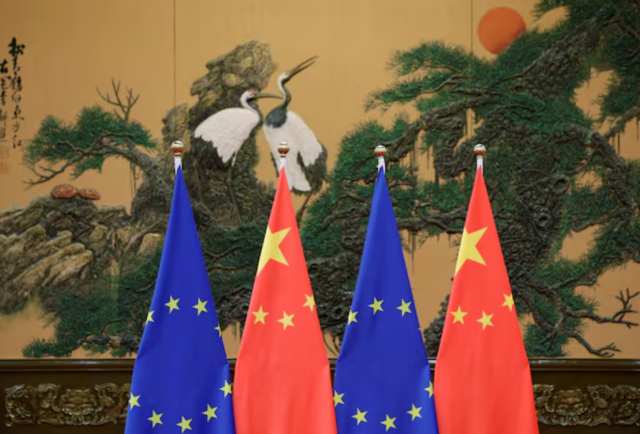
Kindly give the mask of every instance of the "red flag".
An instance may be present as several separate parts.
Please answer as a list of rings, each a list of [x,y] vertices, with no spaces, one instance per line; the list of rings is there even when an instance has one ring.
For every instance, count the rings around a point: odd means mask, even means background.
[[[461,242],[449,304],[435,370],[434,394],[440,434],[537,434],[538,430],[530,369],[522,338],[507,272],[481,168],[478,168]]]
[[[237,434],[337,434],[333,403],[329,361],[327,357],[285,172],[282,170],[261,254],[235,370],[233,401]]]

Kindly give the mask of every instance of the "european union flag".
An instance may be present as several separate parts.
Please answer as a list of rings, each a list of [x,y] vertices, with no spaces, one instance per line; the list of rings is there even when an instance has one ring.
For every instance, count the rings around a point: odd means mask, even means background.
[[[438,432],[434,405],[433,392],[428,359],[421,334],[403,254],[402,246],[383,169],[381,168],[378,175],[358,279],[346,330],[337,362],[334,383],[334,400],[339,434],[358,433],[378,433],[393,430],[405,434],[409,433],[434,434]]]
[[[158,277],[142,339],[134,367],[125,434],[161,433],[235,433],[229,369],[205,264],[192,211],[181,168],[177,169],[173,200]]]

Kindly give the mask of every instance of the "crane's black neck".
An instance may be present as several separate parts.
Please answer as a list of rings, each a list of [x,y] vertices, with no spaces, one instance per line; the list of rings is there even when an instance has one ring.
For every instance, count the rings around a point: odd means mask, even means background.
[[[281,90],[285,97],[283,102],[280,106],[281,108],[286,109],[287,109],[289,104],[291,101],[291,94],[286,87],[286,82],[282,80],[281,85]]]

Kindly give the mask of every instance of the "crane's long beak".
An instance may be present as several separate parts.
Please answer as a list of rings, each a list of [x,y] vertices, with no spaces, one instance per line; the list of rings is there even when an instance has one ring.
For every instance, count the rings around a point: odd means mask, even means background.
[[[319,56],[315,56],[308,59],[291,69],[288,75],[289,80],[291,78],[300,72],[306,69],[313,64],[318,57]]]
[[[254,98],[256,99],[263,98],[273,98],[282,99],[282,96],[266,93],[257,93]]]

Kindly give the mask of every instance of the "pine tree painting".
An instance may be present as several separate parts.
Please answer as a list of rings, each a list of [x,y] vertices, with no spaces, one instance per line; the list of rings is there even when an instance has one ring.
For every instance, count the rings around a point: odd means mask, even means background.
[[[638,292],[620,287],[618,312],[602,312],[576,288],[596,285],[604,272],[640,260],[640,161],[621,158],[615,146],[620,135],[640,118],[640,1],[540,0],[535,11],[538,16],[562,6],[566,16],[549,30],[527,30],[491,61],[475,56],[466,48],[430,41],[394,54],[390,63],[398,78],[385,89],[370,94],[365,109],[413,106],[418,116],[399,115],[389,128],[373,120],[357,126],[342,139],[337,160],[321,190],[301,218],[301,234],[322,326],[338,348],[345,327],[362,251],[376,172],[375,145],[387,146],[387,178],[399,226],[413,244],[441,234],[461,234],[475,171],[474,144],[485,144],[491,169],[485,175],[518,312],[534,320],[524,331],[529,356],[565,356],[567,342],[574,339],[595,356],[611,357],[619,350],[613,342],[603,347],[593,346],[584,336],[584,324],[593,323],[636,327],[638,316],[631,303]],[[276,67],[266,43],[250,42],[207,64],[208,73],[194,83],[191,91],[199,102],[173,108],[165,120],[162,143],[155,143],[146,128],[132,120],[133,94],[121,96],[114,82],[115,113],[98,108],[82,109],[75,124],[67,125],[48,117],[25,151],[25,162],[34,172],[33,183],[56,177],[59,170],[98,170],[106,158],[125,158],[142,173],[143,181],[134,199],[130,215],[113,207],[99,207],[80,201],[37,200],[23,210],[4,211],[0,217],[0,243],[34,243],[37,252],[62,246],[77,256],[74,249],[86,249],[88,262],[75,273],[51,280],[43,289],[27,288],[21,273],[32,265],[27,259],[0,274],[3,287],[16,289],[0,297],[0,312],[11,313],[24,307],[23,294],[41,297],[45,310],[55,316],[56,336],[51,341],[35,341],[23,350],[27,357],[67,356],[80,347],[117,356],[131,355],[137,350],[155,280],[171,196],[171,157],[167,148],[174,139],[186,142],[184,166],[222,327],[243,327],[264,231],[274,190],[256,178],[257,153],[254,132],[243,146],[233,169],[221,166],[202,143],[191,139],[195,126],[213,112],[236,105],[243,90],[265,88]],[[575,93],[596,72],[611,72],[611,82],[599,100],[600,118],[591,118],[576,105]],[[572,261],[559,255],[563,242],[571,233],[596,227],[595,238],[583,256]],[[443,299],[440,315],[423,331],[428,352],[435,357],[448,304]],[[418,159],[432,161],[436,179],[423,179],[418,173]],[[467,124],[471,112],[474,126]]]

